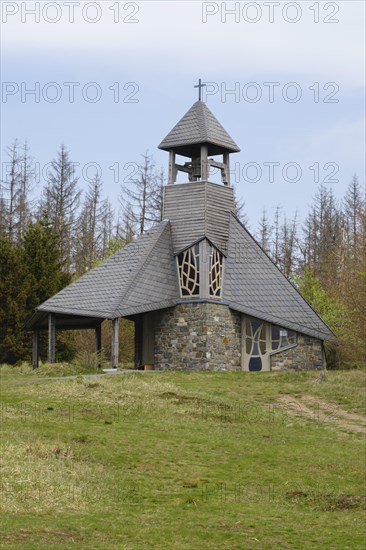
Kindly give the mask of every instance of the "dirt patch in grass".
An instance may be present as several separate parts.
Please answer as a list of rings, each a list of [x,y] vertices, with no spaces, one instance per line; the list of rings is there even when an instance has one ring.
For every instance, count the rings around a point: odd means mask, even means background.
[[[12,533],[0,531],[0,534],[2,545],[13,545],[24,542],[31,542],[36,541],[40,544],[50,544],[54,545],[67,543],[74,544],[79,544],[83,539],[78,532],[65,529],[39,529],[35,530],[21,529],[19,531]]]
[[[25,451],[27,455],[35,456],[39,458],[47,459],[54,458],[69,458],[67,459],[73,458],[73,453],[72,449],[68,446],[67,447],[63,447],[59,445],[50,446],[49,448],[38,446],[29,445]]]
[[[366,417],[355,413],[349,413],[336,404],[327,402],[309,395],[305,395],[298,398],[288,395],[284,395],[277,400],[281,407],[286,409],[286,413],[290,416],[312,421],[336,426],[351,432],[366,434]]]
[[[93,443],[93,440],[87,435],[79,435],[81,436],[76,436],[71,439],[74,443],[81,444],[89,444]]]
[[[285,497],[288,500],[304,504],[306,503],[312,506],[316,505],[320,505],[321,508],[326,511],[349,510],[366,510],[366,495],[334,494],[319,493],[317,492],[292,491],[290,492],[286,492]]]
[[[334,510],[351,510],[353,509],[366,510],[366,495],[351,495],[343,494],[338,497],[334,502],[329,503],[329,507],[324,508],[327,510],[333,511]]]
[[[160,395],[158,396],[164,399],[169,399],[176,402],[178,404],[185,403],[202,404],[219,405],[214,401],[199,397],[183,395],[180,395],[174,392],[169,391],[158,394]]]
[[[355,413],[351,413],[346,411],[339,406],[333,403],[329,403],[325,401],[314,397],[309,395],[305,395],[301,397],[302,401],[308,403],[317,407],[326,414],[333,414],[348,421],[355,421],[360,423],[366,426],[366,417],[362,415]]]

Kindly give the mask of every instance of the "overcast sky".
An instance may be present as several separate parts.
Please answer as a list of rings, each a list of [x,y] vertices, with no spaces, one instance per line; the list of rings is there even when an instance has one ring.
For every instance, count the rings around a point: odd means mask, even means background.
[[[33,155],[42,167],[53,158],[61,143],[67,146],[74,162],[79,163],[80,185],[84,190],[97,164],[100,168],[105,190],[116,209],[121,182],[127,183],[134,165],[147,150],[155,156],[158,165],[167,166],[167,154],[156,149],[159,143],[197,99],[197,91],[193,87],[200,77],[209,84],[203,99],[240,147],[241,152],[232,156],[233,179],[238,193],[245,201],[251,227],[255,227],[264,207],[271,215],[278,204],[290,218],[296,209],[304,215],[321,181],[333,188],[339,198],[356,172],[363,185],[365,181],[365,121],[364,90],[365,2],[349,0],[330,2],[208,2],[190,1],[80,2],[1,2],[2,119],[1,126],[1,152],[16,138],[28,141]]]

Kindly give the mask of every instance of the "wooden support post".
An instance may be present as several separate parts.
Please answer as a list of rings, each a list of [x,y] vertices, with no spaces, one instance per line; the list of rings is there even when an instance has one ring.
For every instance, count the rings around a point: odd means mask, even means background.
[[[172,184],[175,183],[176,177],[175,157],[176,156],[174,151],[170,149],[169,154],[169,167],[168,180],[168,184]]]
[[[209,289],[209,261],[210,257],[209,256],[210,252],[208,244],[206,240],[202,240],[199,244],[199,254],[201,259],[200,264],[200,297],[205,298],[210,298]]]
[[[229,153],[224,153],[223,156],[223,162],[225,166],[223,173],[223,181],[224,185],[230,186],[230,157]]]
[[[38,368],[39,366],[39,331],[34,329],[33,334],[33,340],[32,361],[32,366],[33,370]]]
[[[135,368],[137,369],[141,369],[142,367],[142,319],[141,315],[138,315],[135,319]]]
[[[51,363],[55,363],[55,339],[56,333],[55,318],[55,314],[53,313],[49,313],[48,316],[48,362]]]
[[[117,318],[112,320],[112,368],[117,368],[118,364],[119,354],[119,319]]]
[[[154,316],[153,312],[143,314],[142,321],[142,363],[144,366],[144,370],[153,370],[154,366],[155,344]],[[146,369],[146,365],[150,366]]]
[[[201,145],[201,181],[208,181],[208,149],[207,145],[203,144],[205,145]]]
[[[98,358],[98,368],[101,368],[101,360],[102,340],[102,333],[101,324],[100,324],[95,327],[95,350],[97,354]]]

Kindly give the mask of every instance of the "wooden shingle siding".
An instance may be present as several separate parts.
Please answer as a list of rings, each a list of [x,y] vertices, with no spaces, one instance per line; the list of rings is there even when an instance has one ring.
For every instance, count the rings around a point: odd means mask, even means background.
[[[229,232],[230,214],[234,207],[233,189],[218,184],[207,182],[191,182],[193,183],[177,184],[166,186],[164,190],[164,209],[163,218],[171,221],[174,253],[177,253],[205,236],[226,255]]]
[[[224,186],[211,183],[206,183],[206,235],[222,252],[227,253],[229,230],[230,214],[234,209],[234,202],[233,189],[229,187]]]

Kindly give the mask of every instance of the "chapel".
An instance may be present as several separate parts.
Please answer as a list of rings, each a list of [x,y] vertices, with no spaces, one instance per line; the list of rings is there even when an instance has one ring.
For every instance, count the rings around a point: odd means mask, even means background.
[[[33,368],[39,365],[39,331],[48,331],[48,362],[55,362],[55,335],[57,330],[91,329],[95,331],[96,352],[101,349],[102,321],[112,321],[112,367],[118,367],[119,347],[119,318],[127,318],[135,323],[135,365],[137,369],[251,371],[323,369],[325,365],[324,341],[336,341],[334,334],[274,263],[235,215],[234,193],[230,181],[230,157],[241,150],[203,101],[198,99],[162,141],[158,147],[169,154],[167,183],[164,188],[162,221],[142,235],[39,306],[27,324],[27,329],[33,331]],[[220,181],[213,181],[210,176],[214,172],[220,175]]]

